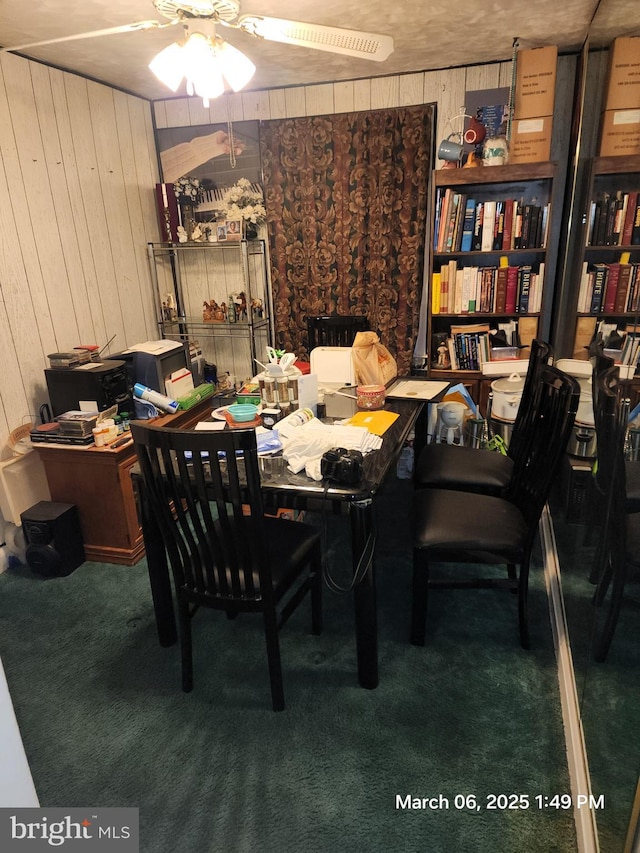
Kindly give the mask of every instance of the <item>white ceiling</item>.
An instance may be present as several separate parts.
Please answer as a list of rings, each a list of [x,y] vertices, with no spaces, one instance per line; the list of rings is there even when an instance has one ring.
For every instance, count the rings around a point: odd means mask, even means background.
[[[427,70],[510,59],[514,37],[522,48],[556,44],[561,52],[579,51],[590,32],[594,46],[608,46],[617,35],[640,34],[640,0],[467,0],[370,0],[348,3],[343,0],[242,0],[242,14],[252,13],[389,34],[394,38],[395,50],[387,60],[380,63],[256,39],[238,31],[220,27],[222,36],[249,55],[258,69],[247,89],[265,89]],[[153,100],[173,96],[146,67],[155,54],[182,35],[179,25],[163,30],[139,31],[22,50],[22,54],[83,75]],[[150,0],[37,0],[31,1],[3,0],[0,4],[0,44],[4,47],[116,26],[140,20],[163,20]]]

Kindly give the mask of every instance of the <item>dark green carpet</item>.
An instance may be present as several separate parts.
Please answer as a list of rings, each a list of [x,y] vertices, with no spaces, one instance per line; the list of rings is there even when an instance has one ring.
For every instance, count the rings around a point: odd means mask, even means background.
[[[596,530],[589,536],[585,525],[566,524],[560,507],[555,505],[553,514],[572,653],[581,700],[581,714],[594,795],[605,794],[605,808],[596,814],[601,853],[622,853],[624,846],[640,765],[640,694],[638,689],[640,665],[640,583],[628,583],[619,621],[606,662],[593,661],[591,645],[595,632],[601,629],[606,607],[594,608],[592,601],[595,587],[588,581],[598,535]]]
[[[178,648],[163,649],[157,644],[144,561],[134,568],[87,563],[66,579],[42,581],[25,570],[0,576],[0,650],[41,804],[55,806],[139,806],[143,853],[233,853],[347,853],[489,851],[521,853],[577,850],[571,812],[539,811],[532,797],[569,791],[555,664],[541,571],[535,570],[531,594],[532,652],[521,651],[517,636],[516,598],[509,593],[490,591],[433,592],[428,646],[409,646],[410,558],[407,517],[408,481],[393,481],[379,501],[378,587],[381,684],[376,691],[361,690],[356,682],[352,600],[326,592],[325,633],[319,638],[308,635],[309,611],[304,604],[283,631],[282,645],[287,711],[272,713],[260,620],[243,616],[232,622],[213,612],[200,611],[194,622],[195,688],[189,696],[181,693]],[[444,796],[451,802],[449,811],[401,811],[395,809],[395,795]],[[331,559],[337,573],[345,568],[347,534],[344,518],[331,517]],[[527,794],[532,798],[529,810],[486,810],[488,794]],[[481,811],[454,809],[454,795],[476,794]]]

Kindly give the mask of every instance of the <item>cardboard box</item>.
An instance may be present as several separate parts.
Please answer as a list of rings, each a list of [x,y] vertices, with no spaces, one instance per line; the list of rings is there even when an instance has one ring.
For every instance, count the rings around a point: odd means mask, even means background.
[[[538,48],[518,51],[516,59],[516,69],[515,116],[522,119],[540,116],[549,116],[553,114],[555,94],[557,51],[556,45]]]
[[[636,155],[640,154],[640,108],[625,110],[609,110],[604,112],[602,118],[602,124],[600,150],[600,156],[607,157]]]
[[[552,130],[552,115],[527,118],[515,118],[512,123],[510,146],[509,163],[522,163],[545,162],[550,161]]]
[[[616,38],[610,50],[607,92],[604,110],[636,109],[640,107],[640,36],[632,36]]]

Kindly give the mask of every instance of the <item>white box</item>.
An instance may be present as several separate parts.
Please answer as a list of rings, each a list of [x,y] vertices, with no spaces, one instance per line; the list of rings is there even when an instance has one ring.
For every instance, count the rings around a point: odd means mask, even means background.
[[[172,373],[165,379],[165,394],[172,400],[176,400],[194,390],[194,386],[192,373],[187,368],[183,368]]]
[[[307,408],[312,410],[315,416],[317,416],[318,390],[318,379],[317,375],[313,373],[303,374],[297,377],[298,387],[298,403],[299,409]]]
[[[20,514],[40,501],[50,501],[51,497],[43,463],[37,451],[31,451],[25,454],[0,462],[0,511],[5,521],[10,522],[18,526],[22,525]]]
[[[327,387],[338,388],[355,385],[355,371],[353,363],[351,347],[323,347],[315,347],[311,352],[310,357],[311,373],[316,375],[319,388]]]

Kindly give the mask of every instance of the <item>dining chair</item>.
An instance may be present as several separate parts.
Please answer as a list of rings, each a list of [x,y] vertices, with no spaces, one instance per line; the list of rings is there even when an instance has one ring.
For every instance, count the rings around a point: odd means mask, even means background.
[[[548,363],[552,355],[551,345],[541,340],[536,339],[532,342],[528,368],[521,398],[506,456],[497,452],[466,446],[459,446],[433,442],[426,445],[420,453],[415,466],[414,485],[418,489],[431,487],[498,495],[502,494],[509,484],[514,470],[514,462],[525,444],[526,437],[531,429],[535,429],[534,414],[538,387],[537,378],[542,367]]]
[[[542,364],[537,375],[538,391],[534,413],[536,428],[523,433],[522,444],[514,463],[511,478],[503,496],[488,495],[449,489],[428,488],[414,490],[412,502],[413,576],[411,643],[423,646],[425,641],[428,591],[432,588],[494,588],[507,587],[518,592],[519,633],[522,648],[530,648],[527,614],[528,583],[531,554],[537,533],[539,520],[567,445],[579,402],[580,390],[578,381],[552,366]],[[507,565],[507,577],[458,577],[459,563]],[[450,565],[448,575],[443,579],[431,578],[430,565],[436,562]]]
[[[599,543],[595,554],[593,575],[598,581],[593,601],[597,608],[606,604],[606,612],[594,634],[593,657],[599,663],[607,659],[620,614],[629,572],[640,570],[640,514],[628,511],[626,491],[626,466],[624,456],[624,446],[628,413],[628,407],[619,378],[618,368],[614,366],[602,371],[598,378],[598,401],[595,420],[598,450],[596,479],[598,492],[603,498],[600,503],[602,518]]]
[[[304,522],[266,517],[263,510],[255,430],[189,431],[132,423],[131,428],[142,477],[144,498],[157,518],[172,571],[177,604],[182,663],[182,690],[192,691],[193,677],[191,620],[200,606],[223,610],[230,619],[244,612],[262,614],[274,711],[285,708],[278,632],[309,591],[311,599],[312,633],[320,634],[322,627],[321,531]]]
[[[356,335],[359,331],[368,331],[370,327],[367,317],[363,315],[318,315],[307,317],[308,345],[308,353],[318,346],[332,346],[351,347]]]

